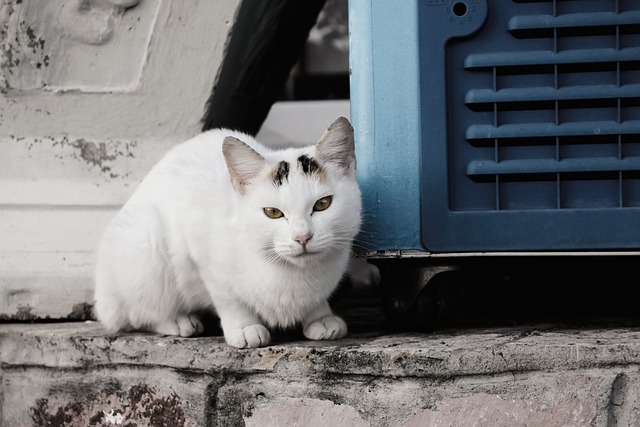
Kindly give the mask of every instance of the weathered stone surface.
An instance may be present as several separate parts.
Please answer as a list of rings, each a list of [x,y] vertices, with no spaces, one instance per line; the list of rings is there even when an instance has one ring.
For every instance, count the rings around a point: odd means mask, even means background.
[[[369,427],[369,423],[363,419],[355,408],[347,405],[336,404],[328,400],[287,398],[289,399],[280,399],[276,402],[256,410],[245,419],[245,426],[250,427],[259,427],[279,425],[300,426],[308,425],[311,421],[315,427]]]
[[[469,426],[512,427],[535,425],[548,427],[557,426],[589,426],[596,418],[595,407],[577,399],[559,399],[550,406],[529,400],[506,399],[498,395],[486,395],[480,393],[472,396],[453,399],[443,399],[436,410],[426,410],[411,418],[403,427],[438,426]]]
[[[276,341],[272,347],[242,351],[227,347],[221,337],[177,338],[143,334],[107,335],[97,323],[71,324],[0,325],[0,425],[113,425],[127,420],[142,425],[172,425],[267,426],[271,425],[392,426],[589,426],[638,425],[640,421],[639,401],[640,379],[640,328],[584,330],[564,330],[548,326],[478,330],[433,334],[365,334],[334,342]]]
[[[80,426],[137,425],[196,426],[204,424],[203,411],[206,386],[211,379],[205,375],[169,370],[147,369],[130,369],[123,367],[84,371],[55,370],[32,367],[28,369],[6,369],[3,373],[3,387],[10,391],[5,394],[3,425],[12,426],[29,425],[29,421],[38,426]]]

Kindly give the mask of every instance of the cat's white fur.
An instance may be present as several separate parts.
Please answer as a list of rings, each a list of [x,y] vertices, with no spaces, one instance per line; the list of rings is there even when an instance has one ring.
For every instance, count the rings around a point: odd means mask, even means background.
[[[316,340],[342,338],[347,332],[346,322],[332,313],[327,301],[345,272],[349,260],[352,242],[359,228],[361,206],[359,189],[355,179],[355,159],[352,128],[346,119],[338,118],[328,129],[317,144],[311,147],[273,150],[261,145],[248,135],[226,130],[209,131],[173,148],[150,172],[105,231],[98,254],[95,292],[97,317],[109,331],[130,330],[148,330],[167,335],[191,336],[202,331],[202,325],[195,312],[213,308],[220,319],[226,341],[229,345],[241,348],[268,345],[271,327],[288,327],[301,323],[305,337]],[[317,161],[320,170],[305,171],[299,159],[303,154]],[[317,200],[332,195],[331,205],[324,211],[312,210]],[[272,206],[284,212],[283,218],[271,219],[262,210]],[[290,166],[287,176],[278,178],[275,173],[283,160]]]

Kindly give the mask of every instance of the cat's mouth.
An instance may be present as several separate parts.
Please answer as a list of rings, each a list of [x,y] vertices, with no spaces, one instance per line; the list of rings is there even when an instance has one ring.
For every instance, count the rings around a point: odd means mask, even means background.
[[[299,253],[291,256],[293,258],[299,259],[310,258],[321,253],[318,251],[310,251],[305,248],[304,248],[302,252]]]
[[[304,248],[298,252],[294,252],[290,250],[282,252],[278,252],[272,248],[266,251],[268,255],[268,259],[275,261],[283,261],[294,264],[299,265],[305,262],[318,257],[322,252],[318,250],[311,250]]]

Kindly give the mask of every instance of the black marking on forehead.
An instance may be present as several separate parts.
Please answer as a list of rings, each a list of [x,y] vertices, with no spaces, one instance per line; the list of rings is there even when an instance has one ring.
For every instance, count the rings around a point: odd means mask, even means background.
[[[275,185],[281,186],[286,179],[287,181],[290,169],[290,164],[285,161],[280,161],[276,166],[272,173],[273,181]]]
[[[321,170],[321,167],[317,161],[311,157],[305,155],[301,155],[297,160],[302,170],[305,174],[313,174],[313,173]]]

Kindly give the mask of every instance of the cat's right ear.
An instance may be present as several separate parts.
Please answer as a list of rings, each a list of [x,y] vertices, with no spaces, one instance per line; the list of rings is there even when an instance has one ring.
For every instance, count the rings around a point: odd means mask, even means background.
[[[222,149],[223,153],[230,175],[230,180],[235,191],[240,194],[244,194],[251,181],[262,169],[266,163],[264,158],[249,146],[240,140],[234,137],[229,136],[224,139]]]
[[[330,125],[316,145],[316,153],[321,160],[338,165],[350,176],[354,176],[356,167],[354,136],[354,132],[352,127],[348,120],[343,117],[339,117]]]

